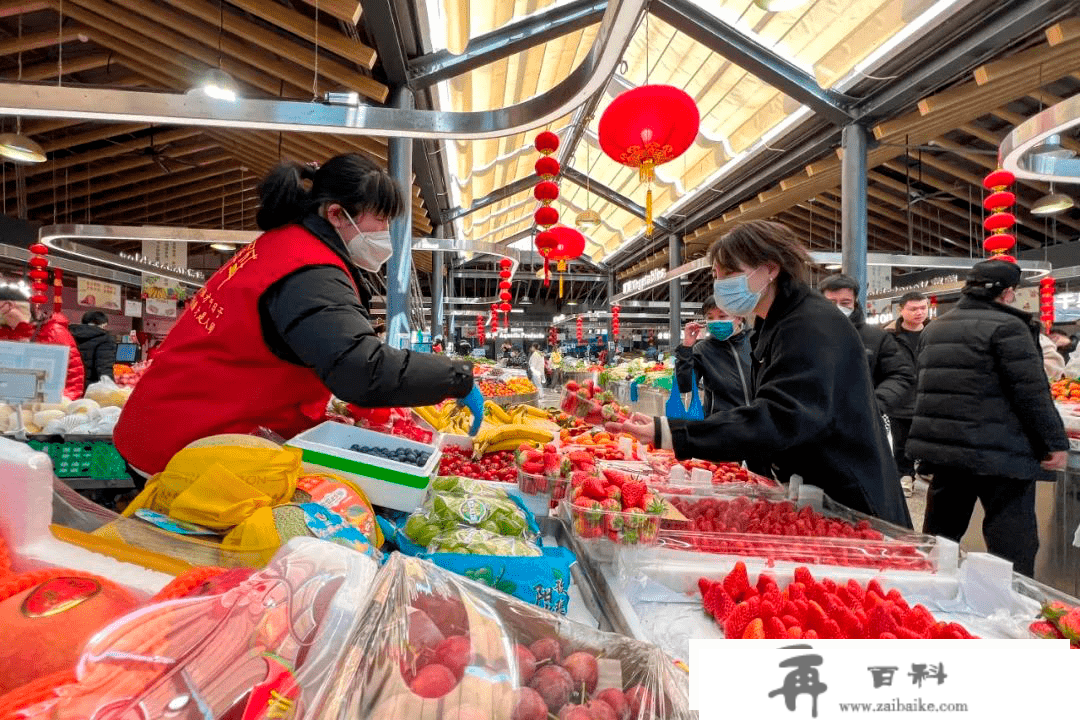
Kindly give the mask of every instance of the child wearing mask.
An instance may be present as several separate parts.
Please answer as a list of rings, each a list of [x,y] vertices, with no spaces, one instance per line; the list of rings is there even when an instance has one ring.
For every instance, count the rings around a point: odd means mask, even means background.
[[[749,332],[742,318],[729,314],[718,307],[711,295],[703,304],[704,324],[692,320],[685,326],[682,343],[675,351],[675,370],[680,392],[691,392],[692,378],[696,376],[703,390],[702,405],[706,416],[721,411],[749,404],[751,399],[750,380],[750,355]]]

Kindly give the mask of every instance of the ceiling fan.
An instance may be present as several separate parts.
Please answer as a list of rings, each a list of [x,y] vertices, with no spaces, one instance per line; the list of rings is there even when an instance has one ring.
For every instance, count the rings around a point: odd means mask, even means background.
[[[170,175],[173,171],[173,165],[177,165],[191,168],[198,167],[198,164],[181,158],[170,156],[167,151],[176,143],[166,143],[157,147],[154,143],[154,135],[152,131],[149,137],[149,146],[121,153],[120,156],[149,158],[165,172]],[[115,144],[121,144],[116,141],[109,139]]]

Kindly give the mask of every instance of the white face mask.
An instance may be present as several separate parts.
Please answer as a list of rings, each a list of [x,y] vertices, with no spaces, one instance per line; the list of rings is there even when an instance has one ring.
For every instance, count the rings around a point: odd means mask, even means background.
[[[838,305],[838,308],[845,316],[849,317],[854,313],[854,308],[847,307]]]
[[[360,230],[350,215],[342,210],[346,217],[356,230],[356,234],[347,244],[351,259],[355,262],[358,267],[371,272],[377,272],[388,260],[392,256],[393,248],[389,230],[366,232]]]

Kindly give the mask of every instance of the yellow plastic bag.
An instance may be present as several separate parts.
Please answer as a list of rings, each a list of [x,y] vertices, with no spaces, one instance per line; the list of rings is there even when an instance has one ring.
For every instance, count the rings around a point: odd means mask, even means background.
[[[222,564],[227,567],[240,566],[260,567],[268,563],[280,546],[281,539],[276,527],[273,510],[267,506],[256,510],[245,520],[239,524],[223,538],[221,545],[222,549]]]
[[[169,516],[174,519],[197,524],[215,530],[227,530],[241,523],[252,515],[257,509],[270,506],[273,500],[270,496],[241,479],[221,464],[215,464],[176,497],[170,505]]]
[[[172,515],[171,508],[177,497],[217,466],[227,469],[230,475],[227,480],[217,475],[219,482],[230,482],[235,478],[268,497],[267,505],[275,505],[290,500],[295,491],[301,464],[301,450],[294,448],[243,447],[228,445],[213,445],[201,447],[189,447],[175,454],[165,469],[150,479],[142,492],[128,505],[123,514],[130,517],[137,509],[145,508]],[[190,497],[187,503],[187,511],[194,511]]]

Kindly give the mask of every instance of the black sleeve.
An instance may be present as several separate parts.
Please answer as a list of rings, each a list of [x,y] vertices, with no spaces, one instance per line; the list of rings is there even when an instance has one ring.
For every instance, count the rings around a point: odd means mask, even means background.
[[[448,397],[463,398],[473,387],[471,362],[452,360],[444,356],[394,349],[383,343],[377,336],[348,276],[338,268],[331,266],[316,266],[302,269],[279,281],[265,292],[260,299],[263,335],[271,349],[282,358],[314,369],[329,390],[341,399],[363,407],[421,406],[433,404]]]
[[[97,374],[101,377],[113,378],[113,366],[115,362],[116,354],[116,344],[112,337],[107,335],[97,347],[94,352],[94,363]]]
[[[799,323],[798,327],[779,328],[772,342],[768,360],[762,368],[756,393],[750,405],[716,413],[701,421],[669,420],[674,452],[677,458],[697,458],[716,461],[735,461],[749,457],[767,457],[791,447],[810,443],[825,435],[834,419],[839,378],[846,370],[852,356],[865,365],[863,347],[853,332],[847,342],[838,342],[831,330],[812,323]]]
[[[1026,433],[1032,446],[1042,460],[1042,454],[1054,451],[1067,450],[1069,445],[1061,417],[1054,406],[1041,357],[1028,329],[1022,323],[1003,323],[996,329],[991,339],[991,347],[1003,391]]]
[[[883,338],[877,354],[877,366],[874,370],[875,396],[882,412],[888,414],[904,400],[915,381],[914,368],[908,354],[891,333],[883,332]]]
[[[691,392],[692,387],[692,375],[695,368],[695,360],[693,351],[693,347],[687,347],[681,344],[675,349],[675,374],[678,387],[680,392],[685,393]]]

